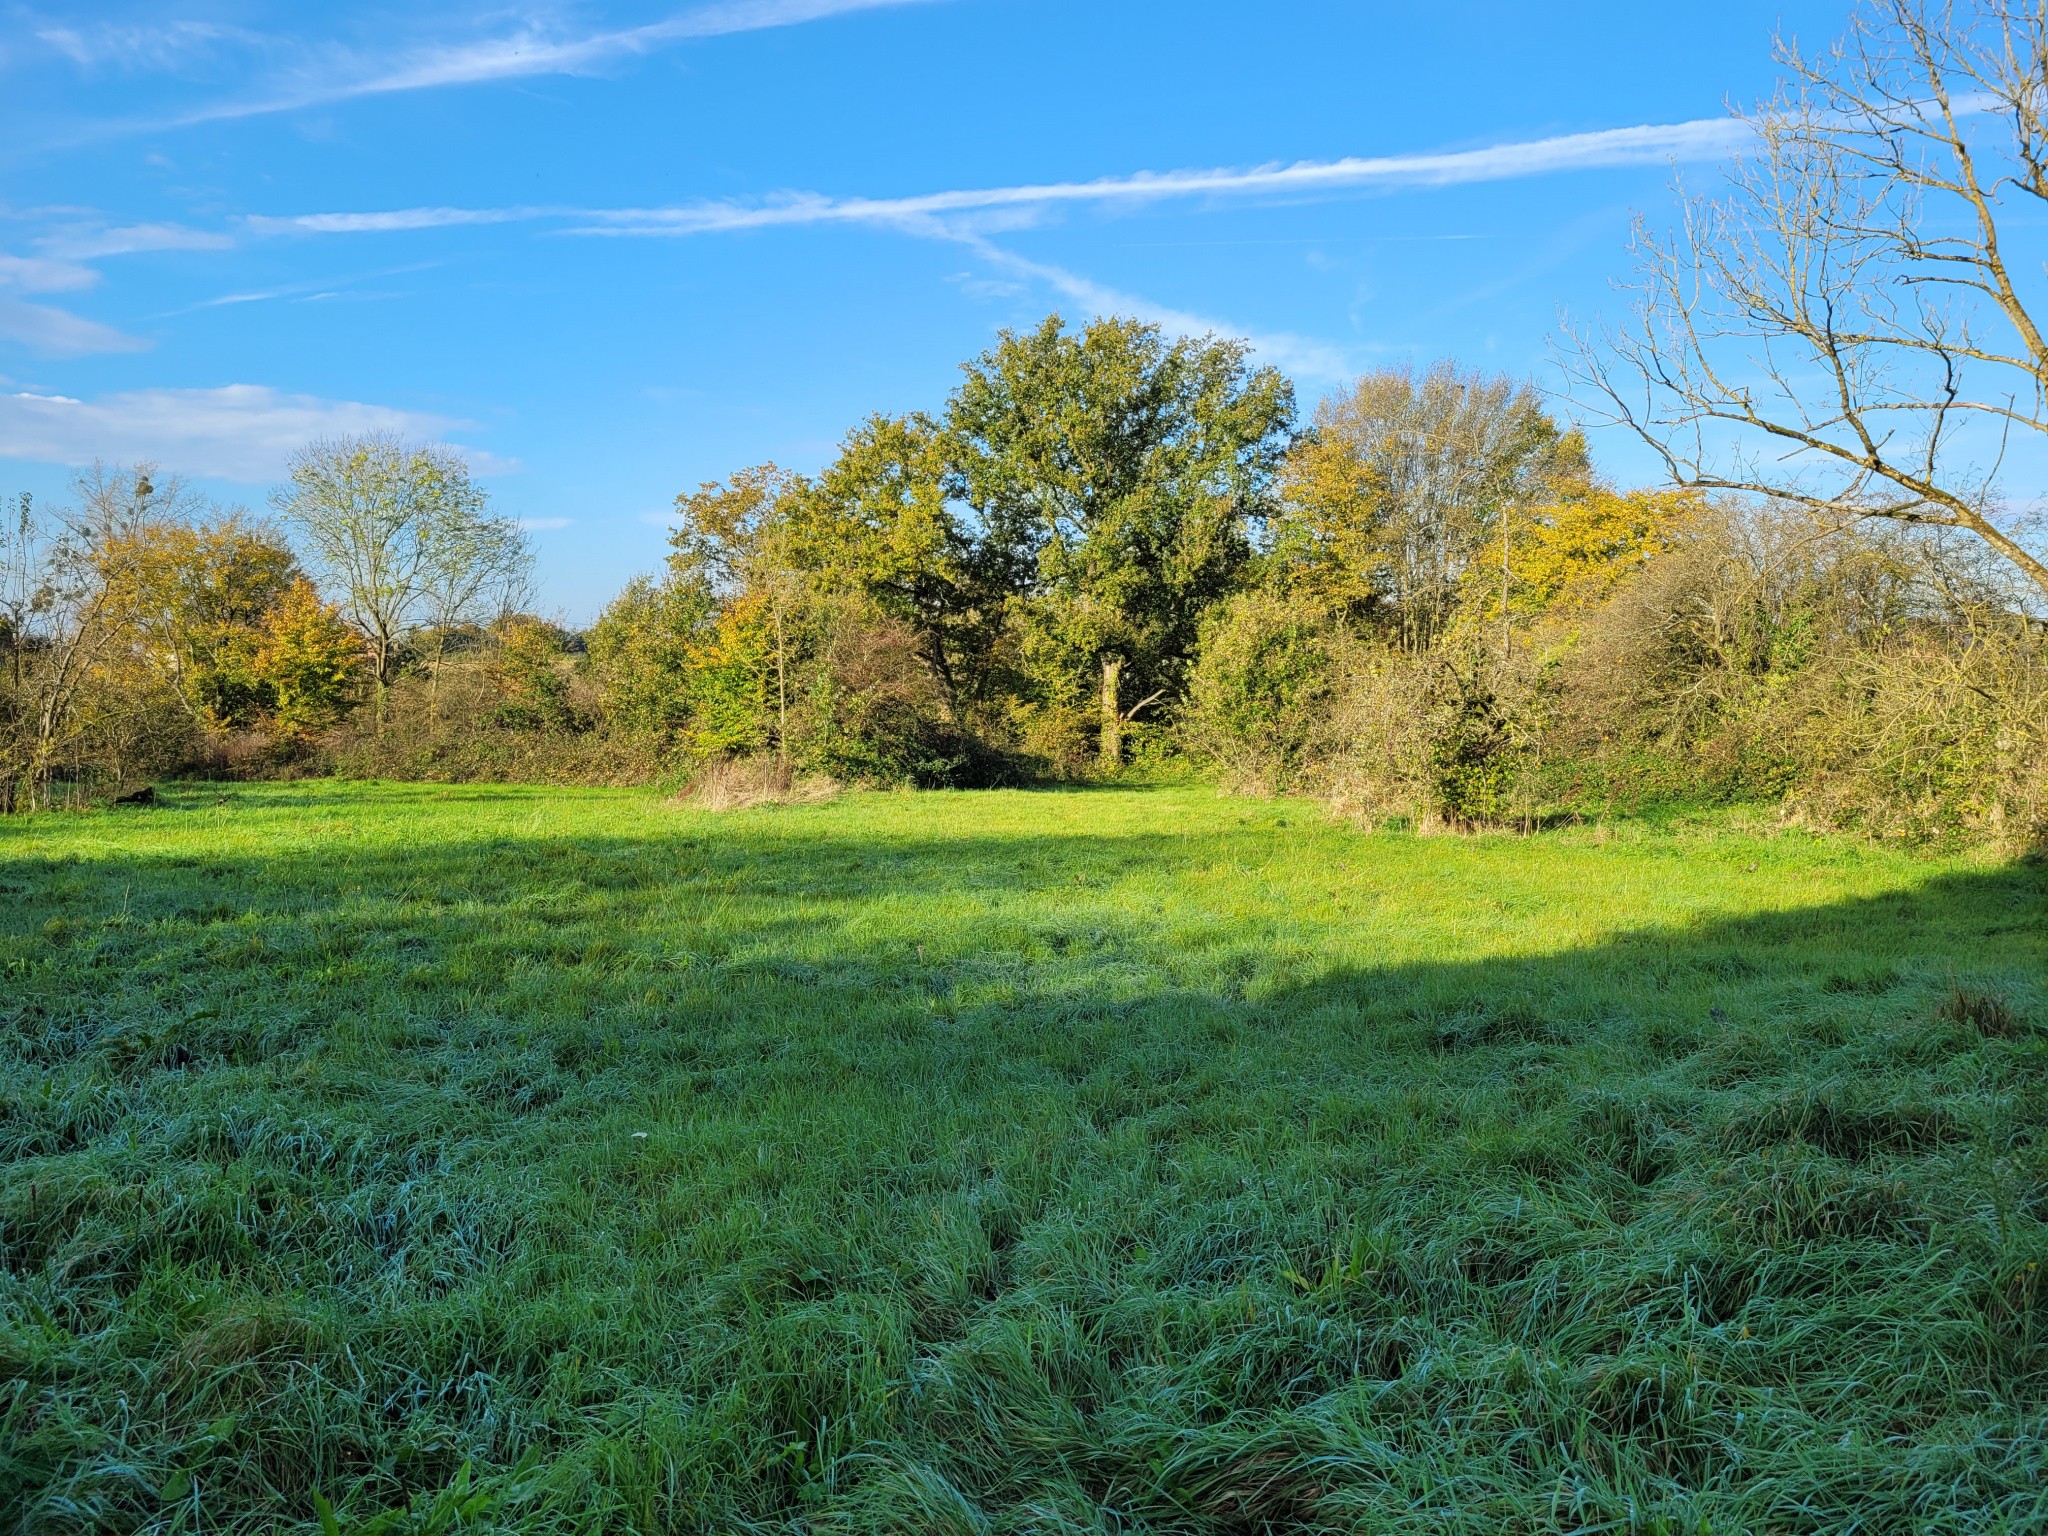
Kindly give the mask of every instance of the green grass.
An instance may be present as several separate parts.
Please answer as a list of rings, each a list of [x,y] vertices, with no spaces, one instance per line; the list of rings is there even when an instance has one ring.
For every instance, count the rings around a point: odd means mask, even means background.
[[[1459,840],[1359,834],[1298,807],[1183,790],[887,795],[713,817],[624,792],[302,785],[174,790],[161,808],[0,824],[0,1530],[252,1532],[316,1527],[324,1497],[343,1531],[1350,1532],[2021,1532],[2048,1519],[2048,873],[1714,825]]]

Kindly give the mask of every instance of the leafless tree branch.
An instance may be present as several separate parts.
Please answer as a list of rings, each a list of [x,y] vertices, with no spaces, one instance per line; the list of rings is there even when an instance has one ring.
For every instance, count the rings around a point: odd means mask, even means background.
[[[1632,318],[1617,330],[1579,335],[1566,367],[1608,420],[1631,429],[1655,449],[1673,480],[1691,487],[1781,498],[1834,514],[1961,528],[1997,552],[2040,598],[2048,596],[2048,562],[2006,515],[2005,476],[2016,434],[2048,443],[2048,345],[2040,321],[2039,269],[2015,260],[2015,203],[2048,202],[2048,10],[2036,0],[1865,0],[1844,39],[1817,56],[1780,46],[1788,84],[1748,116],[1755,150],[1730,168],[1718,198],[1686,197],[1679,230],[1663,238],[1638,225]]]

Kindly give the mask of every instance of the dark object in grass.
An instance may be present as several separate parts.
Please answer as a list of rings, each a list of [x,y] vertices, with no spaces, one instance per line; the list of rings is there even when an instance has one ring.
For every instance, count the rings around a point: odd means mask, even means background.
[[[159,801],[154,785],[145,785],[138,789],[116,797],[111,803],[116,806],[155,806]]]
[[[1937,1007],[1937,1015],[1944,1021],[1970,1026],[1985,1036],[1995,1038],[2011,1038],[2022,1032],[2022,1021],[2006,997],[2001,994],[1980,990],[1957,983]]]

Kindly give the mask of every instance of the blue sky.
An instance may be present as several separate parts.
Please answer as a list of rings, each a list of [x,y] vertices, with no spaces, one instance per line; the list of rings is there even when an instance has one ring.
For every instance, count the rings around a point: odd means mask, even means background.
[[[547,607],[579,621],[663,552],[662,514],[677,491],[763,459],[810,470],[865,413],[937,406],[964,358],[1048,311],[1137,313],[1175,329],[1240,334],[1296,377],[1306,402],[1360,368],[1444,356],[1546,380],[1560,315],[1613,309],[1633,210],[1667,218],[1674,169],[1703,184],[1731,143],[1724,105],[1769,92],[1774,28],[1820,43],[1840,29],[1844,2],[1333,3],[1329,0],[725,0],[721,3],[297,5],[250,0],[0,7],[0,487],[58,496],[79,461],[153,459],[225,500],[260,506],[291,447],[314,435],[379,427],[446,439],[467,449],[499,506],[533,527]],[[1598,444],[1623,480],[1650,472],[1625,443]]]

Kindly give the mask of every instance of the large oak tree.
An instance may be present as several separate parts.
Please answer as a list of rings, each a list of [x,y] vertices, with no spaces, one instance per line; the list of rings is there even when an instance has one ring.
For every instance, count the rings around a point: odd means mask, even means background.
[[[1003,334],[996,346],[968,366],[946,414],[961,498],[975,510],[982,541],[1014,552],[1024,592],[1025,656],[1041,691],[1054,700],[1094,692],[1100,758],[1106,767],[1121,760],[1124,729],[1139,712],[1178,690],[1203,612],[1230,588],[1251,552],[1251,527],[1269,512],[1274,476],[1293,434],[1293,387],[1277,370],[1250,365],[1245,343],[1212,338],[1167,338],[1157,326],[1122,318],[1099,319],[1073,333],[1056,314],[1032,331]]]

